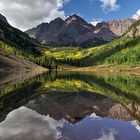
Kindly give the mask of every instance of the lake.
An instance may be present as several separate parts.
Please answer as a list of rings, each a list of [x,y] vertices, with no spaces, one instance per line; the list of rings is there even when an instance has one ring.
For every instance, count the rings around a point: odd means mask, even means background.
[[[33,77],[29,76],[29,78],[23,75],[16,78],[15,74],[0,74],[1,79],[0,82],[0,140],[140,140],[140,77],[122,73],[115,74],[111,73],[101,73],[95,74],[86,72],[82,73],[68,72],[49,72]]]

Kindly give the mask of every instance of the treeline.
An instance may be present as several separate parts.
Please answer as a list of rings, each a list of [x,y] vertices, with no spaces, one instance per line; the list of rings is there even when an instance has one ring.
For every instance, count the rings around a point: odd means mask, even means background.
[[[35,63],[44,67],[45,67],[49,69],[58,69],[58,64],[55,58],[52,57],[42,56],[41,57],[37,57],[34,62]]]

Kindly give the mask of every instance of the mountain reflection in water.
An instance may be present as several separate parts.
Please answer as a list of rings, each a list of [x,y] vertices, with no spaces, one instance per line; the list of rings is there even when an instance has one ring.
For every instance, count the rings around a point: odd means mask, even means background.
[[[22,107],[9,113],[5,121],[0,124],[0,138],[4,140],[18,140],[22,139],[31,140],[77,140],[117,140],[117,139],[122,140],[139,140],[140,134],[140,128],[136,123],[135,121],[128,122],[124,122],[119,120],[114,120],[106,118],[97,117],[94,113],[88,116],[81,121],[73,125],[69,123],[64,119],[62,119],[58,121],[50,117],[49,115],[45,116],[41,115],[34,111],[25,107]]]
[[[140,134],[140,126],[139,128],[140,120],[140,78],[138,77],[121,74],[117,75],[100,75],[73,73],[47,73],[25,81],[18,83],[4,85],[0,95],[0,121],[1,119],[0,128],[0,140],[39,140],[60,140],[128,140],[139,140]]]

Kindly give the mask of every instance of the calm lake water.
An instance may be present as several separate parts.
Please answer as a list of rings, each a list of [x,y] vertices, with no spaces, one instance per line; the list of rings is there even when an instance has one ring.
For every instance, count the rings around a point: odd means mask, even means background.
[[[26,80],[22,77],[14,79],[14,75],[6,77],[4,74],[0,74],[1,78],[0,83],[0,140],[140,140],[140,77],[132,76],[125,74],[100,74],[78,73],[65,73],[49,72]]]

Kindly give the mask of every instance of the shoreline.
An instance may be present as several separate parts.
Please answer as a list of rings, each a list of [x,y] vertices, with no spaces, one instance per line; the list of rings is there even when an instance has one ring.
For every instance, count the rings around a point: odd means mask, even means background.
[[[53,71],[62,72],[78,72],[95,73],[127,73],[133,75],[140,76],[140,65],[127,65],[129,66],[121,65],[117,66],[111,65],[103,65],[88,67],[76,67],[64,66],[57,69],[49,69],[36,65],[38,66],[34,66],[30,69],[21,69],[23,68],[19,69],[7,69],[9,70],[4,69],[0,69],[0,73],[15,73],[19,74],[23,73],[25,74],[29,73],[33,75],[35,74],[36,75],[41,74],[47,72]]]
[[[104,72],[108,73],[106,72],[111,73],[128,73],[132,75],[140,76],[140,65],[127,65],[129,66],[123,65],[116,66],[112,65],[98,65],[100,66],[86,67],[76,67],[78,68],[74,67],[64,67],[60,69],[56,70],[58,71],[62,71],[61,72],[65,71],[74,72],[86,72],[97,73]]]

